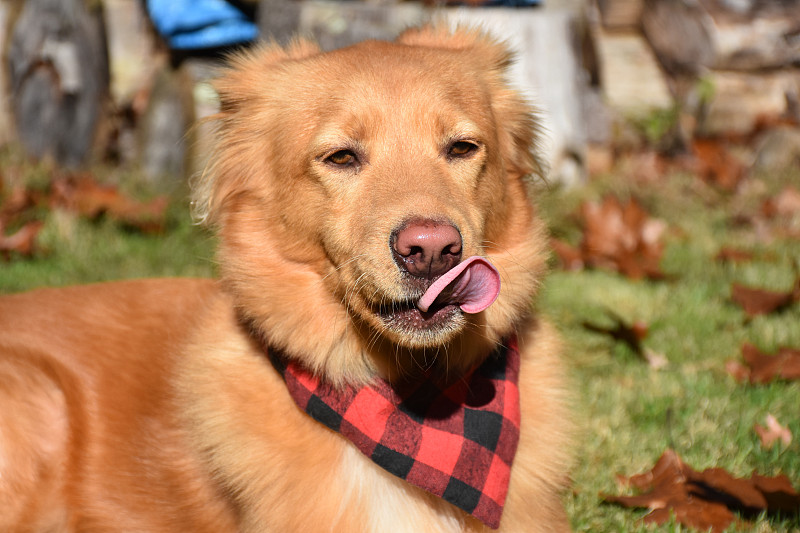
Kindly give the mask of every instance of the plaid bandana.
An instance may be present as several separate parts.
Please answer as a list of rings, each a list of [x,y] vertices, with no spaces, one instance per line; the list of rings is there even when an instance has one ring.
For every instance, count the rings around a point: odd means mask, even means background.
[[[318,380],[295,362],[283,360],[277,354],[270,354],[273,363],[283,376],[290,394],[299,407],[316,420],[345,437],[376,464],[392,474],[445,500],[473,515],[491,528],[498,528],[507,492],[511,466],[518,444],[520,420],[518,381],[519,357],[516,339],[512,338],[506,347],[500,347],[481,366],[454,384],[445,384],[428,373],[423,381],[393,386],[381,379],[359,389],[352,388],[336,389]]]

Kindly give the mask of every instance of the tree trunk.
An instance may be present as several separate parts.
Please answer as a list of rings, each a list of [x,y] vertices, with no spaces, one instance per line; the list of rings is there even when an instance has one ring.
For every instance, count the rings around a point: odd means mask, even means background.
[[[87,160],[91,152],[100,114],[106,103],[109,81],[108,62],[101,4],[93,1],[90,8],[81,0],[26,0],[14,4],[19,13],[13,23],[13,28],[6,53],[12,112],[19,140],[28,153],[36,158],[51,157],[57,162],[69,167],[79,166]]]
[[[603,26],[610,29],[636,29],[639,27],[641,15],[643,7],[643,0],[597,0],[597,5]]]
[[[647,37],[662,63],[673,72],[686,72],[695,74],[706,68],[721,70],[756,70],[781,68],[800,65],[800,0],[765,1],[741,0],[739,8],[735,10],[726,4],[710,0],[646,0],[642,16],[642,26]]]

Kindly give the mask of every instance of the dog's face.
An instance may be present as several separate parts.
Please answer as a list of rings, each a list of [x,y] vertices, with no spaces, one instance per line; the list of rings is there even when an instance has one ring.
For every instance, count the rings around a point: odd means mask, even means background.
[[[535,126],[524,103],[506,87],[502,75],[509,56],[504,48],[478,34],[429,28],[406,33],[395,43],[371,42],[324,54],[302,41],[288,49],[268,48],[237,58],[233,69],[217,84],[222,100],[219,150],[200,198],[220,227],[222,276],[229,284],[245,316],[252,320],[272,344],[290,351],[300,343],[288,335],[310,336],[307,350],[333,357],[338,342],[359,353],[384,344],[415,350],[447,346],[468,333],[489,342],[508,332],[529,303],[542,265],[541,240],[521,177],[539,169],[530,151]],[[470,256],[484,256],[498,268],[504,286],[496,304],[485,311],[467,314],[447,289],[424,313],[416,304],[434,282]],[[314,360],[309,365],[323,368],[327,363]],[[371,356],[361,353],[367,367]]]

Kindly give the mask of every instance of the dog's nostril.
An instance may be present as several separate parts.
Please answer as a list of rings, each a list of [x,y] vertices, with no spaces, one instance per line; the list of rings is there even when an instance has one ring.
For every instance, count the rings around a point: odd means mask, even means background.
[[[452,244],[442,251],[442,254],[449,254],[453,255],[458,254],[460,255],[461,251],[461,247],[460,244]]]
[[[462,242],[460,232],[451,224],[424,219],[409,222],[392,234],[392,251],[396,263],[413,276],[430,279],[436,278],[449,270],[459,263],[461,258]]]

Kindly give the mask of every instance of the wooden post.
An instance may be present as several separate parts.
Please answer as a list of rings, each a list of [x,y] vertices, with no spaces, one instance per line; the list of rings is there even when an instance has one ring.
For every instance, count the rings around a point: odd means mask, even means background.
[[[11,34],[5,54],[11,101],[11,108],[18,138],[27,152],[36,158],[51,157],[57,162],[68,167],[78,166],[87,161],[92,149],[100,113],[106,104],[109,84],[108,61],[101,2],[86,3],[82,0],[15,0]]]

